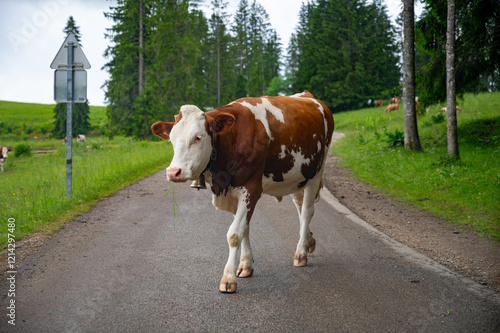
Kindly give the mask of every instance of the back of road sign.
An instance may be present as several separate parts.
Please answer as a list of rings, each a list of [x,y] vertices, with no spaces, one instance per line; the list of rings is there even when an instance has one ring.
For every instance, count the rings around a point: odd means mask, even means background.
[[[73,33],[69,33],[59,50],[50,66],[50,68],[54,69],[67,68],[67,46],[68,42],[72,41],[74,45],[74,57],[73,66],[76,68],[90,69],[91,66],[84,53],[76,38]]]
[[[85,103],[87,99],[87,72],[82,69],[75,69],[73,79],[73,102],[78,103]],[[60,69],[55,71],[54,78],[54,100],[58,103],[63,103],[68,102],[68,98],[67,69]]]

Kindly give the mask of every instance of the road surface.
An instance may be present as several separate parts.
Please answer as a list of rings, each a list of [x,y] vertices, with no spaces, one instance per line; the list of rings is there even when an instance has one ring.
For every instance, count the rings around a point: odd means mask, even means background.
[[[299,268],[292,265],[298,234],[298,218],[290,196],[278,204],[272,197],[264,196],[258,204],[251,223],[250,235],[255,261],[253,278],[238,279],[238,293],[221,295],[218,290],[228,252],[226,233],[232,219],[232,214],[216,210],[212,205],[210,192],[190,189],[188,184],[176,184],[177,219],[174,224],[171,194],[165,198],[169,185],[162,171],[101,201],[89,212],[69,223],[38,252],[21,264],[15,275],[16,298],[8,297],[9,281],[1,282],[1,332],[313,332],[500,332],[500,298],[498,294],[459,275],[394,241],[367,225],[340,204],[327,192],[323,192],[311,225],[317,243],[315,252],[309,256],[308,267]],[[9,303],[15,299],[15,326],[8,324]]]

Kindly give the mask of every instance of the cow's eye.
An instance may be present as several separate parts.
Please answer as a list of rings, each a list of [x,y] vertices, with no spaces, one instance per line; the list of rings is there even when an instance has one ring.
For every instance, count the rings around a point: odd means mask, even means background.
[[[196,135],[193,142],[196,143],[202,140],[202,136],[203,135],[199,134],[197,135]]]

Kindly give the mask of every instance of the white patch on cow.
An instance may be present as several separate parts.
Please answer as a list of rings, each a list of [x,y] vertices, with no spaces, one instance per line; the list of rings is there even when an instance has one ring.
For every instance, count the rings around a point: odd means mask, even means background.
[[[278,159],[284,159],[286,156],[286,146],[284,145],[281,146],[281,151],[278,155]]]
[[[305,90],[304,92],[298,93],[295,94],[290,96],[291,97],[299,98],[305,95],[306,94]]]
[[[282,110],[273,105],[269,100],[265,98],[261,98],[262,103],[259,103],[255,106],[245,101],[240,103],[242,105],[248,108],[254,115],[256,120],[260,120],[263,125],[270,140],[274,139],[273,138],[269,125],[267,118],[267,111],[269,111],[276,119],[282,123],[285,123],[283,114]]]
[[[178,169],[182,169],[182,180],[194,179],[198,177],[208,164],[211,154],[212,149],[211,138],[207,132],[205,126],[206,119],[203,112],[197,107],[193,105],[185,105],[180,108],[181,119],[172,129],[170,135],[170,141],[172,142],[174,153],[171,163],[167,170]]]
[[[317,145],[318,151],[317,149],[318,154],[320,152],[322,147],[322,142],[321,144],[320,140],[318,140]]]
[[[237,209],[239,204],[243,204],[244,203],[248,204],[248,190],[243,187],[238,187],[236,188],[230,188],[222,194],[217,196],[213,193],[212,199],[212,203],[217,209],[229,212],[236,215]]]
[[[301,147],[297,150],[288,150],[285,152],[286,148],[283,144],[282,148],[282,152],[284,153],[293,157],[293,167],[287,173],[283,174],[283,181],[279,182],[273,181],[273,174],[270,174],[270,177],[263,176],[262,181],[263,189],[263,193],[277,197],[281,197],[295,192],[297,191],[297,185],[304,180],[304,176],[302,174],[302,165],[308,165],[312,162],[310,158],[306,158],[302,152]]]

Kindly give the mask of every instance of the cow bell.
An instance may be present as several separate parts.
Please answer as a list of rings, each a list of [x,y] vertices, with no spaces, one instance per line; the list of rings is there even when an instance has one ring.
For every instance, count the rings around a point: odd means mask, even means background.
[[[195,188],[199,191],[201,189],[205,189],[207,188],[205,182],[205,178],[203,174],[202,173],[198,179],[199,180],[194,180],[190,186],[191,188]]]

